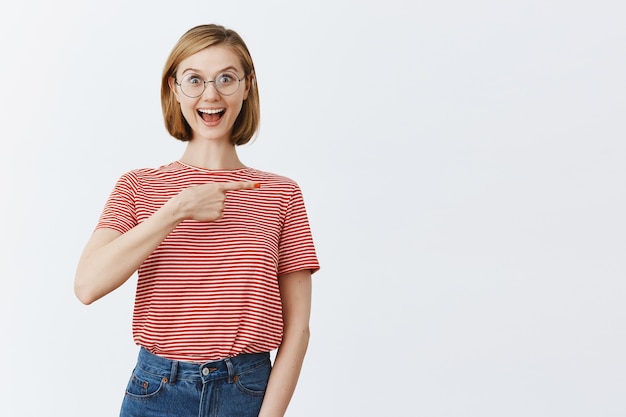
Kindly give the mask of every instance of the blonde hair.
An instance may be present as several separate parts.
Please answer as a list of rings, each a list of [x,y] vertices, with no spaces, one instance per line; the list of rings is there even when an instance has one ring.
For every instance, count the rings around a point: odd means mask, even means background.
[[[192,129],[185,119],[169,83],[170,78],[175,78],[179,64],[188,57],[208,47],[216,45],[226,46],[239,57],[245,74],[246,82],[250,83],[248,95],[234,124],[230,141],[235,145],[242,145],[250,141],[257,131],[260,123],[260,103],[253,62],[249,50],[240,35],[233,30],[214,24],[198,25],[186,32],[178,41],[172,50],[167,60],[162,74],[161,95],[161,104],[165,125],[169,133],[174,137],[182,141],[188,141],[192,139]]]

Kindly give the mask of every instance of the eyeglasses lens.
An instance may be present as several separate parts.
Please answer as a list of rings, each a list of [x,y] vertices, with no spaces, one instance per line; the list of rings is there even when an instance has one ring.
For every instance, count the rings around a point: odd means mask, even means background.
[[[214,80],[210,81],[205,81],[197,75],[191,74],[186,75],[182,80],[180,84],[181,89],[184,94],[191,98],[199,97],[204,91],[207,83],[213,83],[217,91],[222,95],[232,95],[238,90],[240,82],[236,74],[228,71],[218,74]]]

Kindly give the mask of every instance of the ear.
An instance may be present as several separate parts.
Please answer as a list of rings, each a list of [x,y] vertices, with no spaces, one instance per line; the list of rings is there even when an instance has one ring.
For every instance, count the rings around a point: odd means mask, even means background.
[[[254,74],[249,74],[246,80],[244,93],[243,96],[243,100],[246,100],[248,96],[250,90],[252,86],[256,81]]]
[[[170,76],[168,79],[168,84],[170,89],[174,94],[176,98],[177,102],[181,103],[180,102],[180,100],[178,91],[175,78]]]

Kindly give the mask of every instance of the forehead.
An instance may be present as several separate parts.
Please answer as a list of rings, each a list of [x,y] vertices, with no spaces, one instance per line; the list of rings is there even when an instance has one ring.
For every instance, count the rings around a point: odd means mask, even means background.
[[[227,68],[233,68],[243,73],[243,69],[239,57],[231,48],[221,45],[214,45],[206,48],[182,60],[178,67],[177,73],[181,73],[189,69],[205,73],[215,73]]]

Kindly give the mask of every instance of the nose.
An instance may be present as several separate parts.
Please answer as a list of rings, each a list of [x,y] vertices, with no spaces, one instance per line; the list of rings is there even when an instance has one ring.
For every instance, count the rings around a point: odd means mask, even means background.
[[[214,81],[206,81],[205,84],[205,88],[202,95],[203,97],[204,98],[212,100],[219,99],[220,95],[216,88]]]

